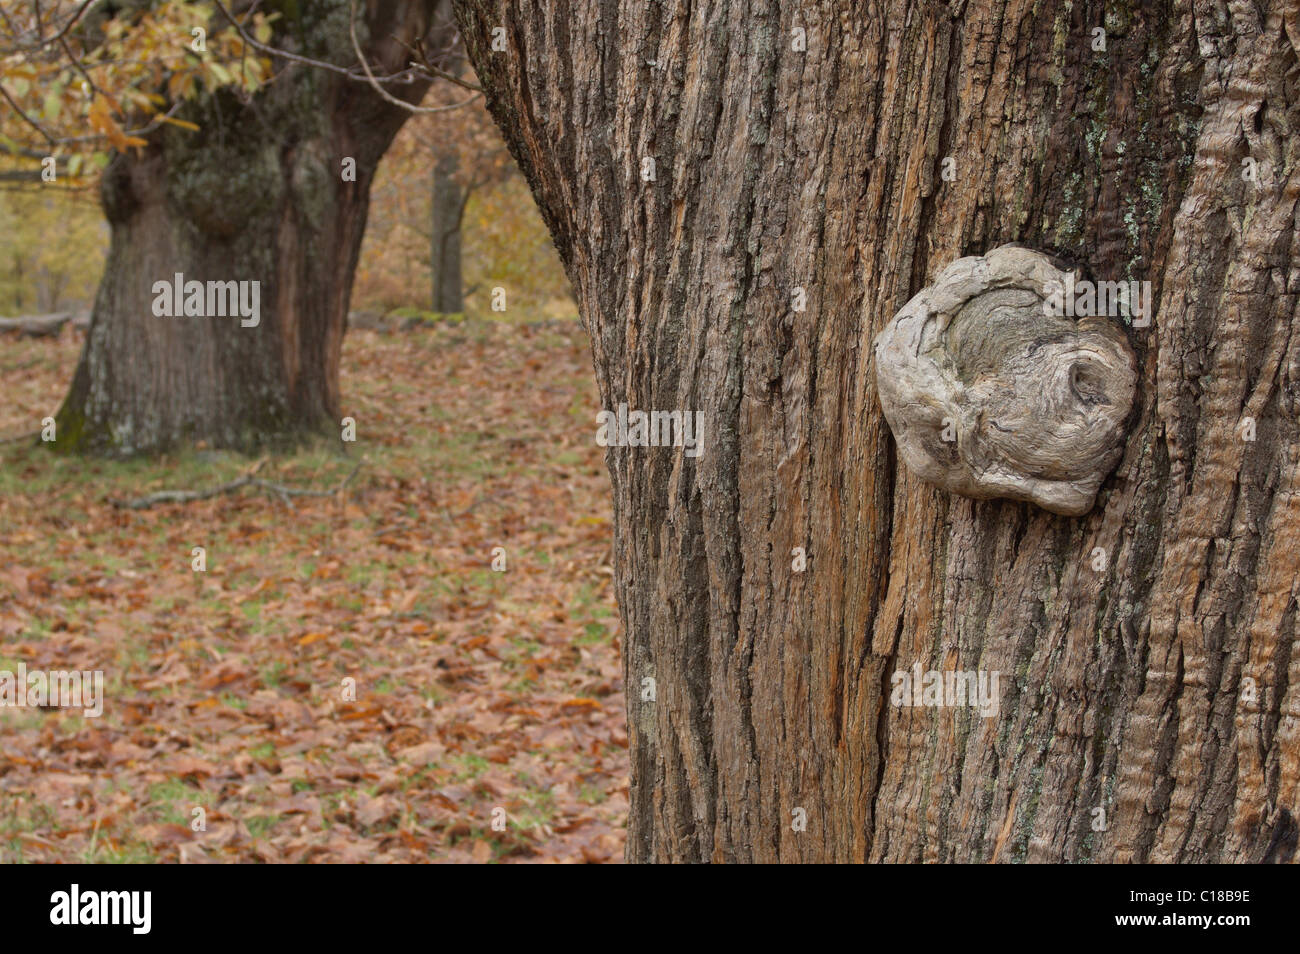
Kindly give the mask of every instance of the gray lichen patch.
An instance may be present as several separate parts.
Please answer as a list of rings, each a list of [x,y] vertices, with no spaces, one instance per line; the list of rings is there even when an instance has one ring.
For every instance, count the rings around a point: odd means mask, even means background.
[[[1108,315],[1076,317],[1048,304],[1059,297],[1068,277],[1045,254],[1006,245],[984,255],[956,260],[902,308],[875,340],[877,384],[883,411],[897,442],[901,461],[921,478],[945,490],[978,499],[1000,497],[1031,502],[1057,514],[1080,515],[1091,509],[1099,486],[1122,456],[1127,421],[1136,393],[1136,359],[1123,331]]]

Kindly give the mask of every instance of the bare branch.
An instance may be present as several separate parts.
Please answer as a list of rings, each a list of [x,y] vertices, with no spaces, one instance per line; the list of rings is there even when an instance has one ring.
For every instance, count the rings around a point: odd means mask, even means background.
[[[204,500],[236,491],[244,487],[253,487],[275,493],[287,503],[289,497],[332,497],[343,491],[351,482],[365,462],[363,456],[344,479],[332,489],[318,490],[291,487],[256,477],[266,461],[265,457],[246,473],[231,481],[205,490],[165,490],[130,500],[109,498],[109,504],[122,509],[140,510],[166,503],[187,503]]]
[[[58,141],[55,137],[29,116],[10,95],[1,82],[0,84],[0,94],[12,107],[23,120],[38,132],[52,145],[57,145]]]
[[[410,68],[377,80],[371,72],[364,56],[357,50],[365,74],[358,74],[355,69],[300,55],[260,42],[249,34],[242,25],[220,0],[213,0],[215,7],[234,28],[244,42],[258,51],[274,57],[339,74],[352,80],[373,85],[378,82],[390,82],[406,78],[414,71]],[[418,67],[418,71],[434,77],[445,79],[472,91],[482,93],[482,88],[464,81],[426,62]],[[414,112],[442,112],[454,107],[438,107],[422,109],[380,91],[392,102]],[[353,26],[353,42],[356,47],[355,27]],[[355,22],[355,8],[351,19]]]
[[[386,91],[376,79],[359,44],[356,31],[356,2],[352,1],[349,25],[352,45],[369,83],[376,92],[386,101],[413,113],[424,114],[440,113],[460,108],[477,98],[478,94],[461,103],[439,107],[422,107],[397,98]]]
[[[16,47],[13,51],[34,51],[57,42],[62,42],[75,25],[79,22],[87,10],[99,0],[83,0],[62,28],[49,37],[43,37],[44,27],[43,18],[41,17],[39,4],[35,5],[38,14],[37,21],[37,42],[23,46]],[[6,12],[5,18],[17,40],[17,34]]]

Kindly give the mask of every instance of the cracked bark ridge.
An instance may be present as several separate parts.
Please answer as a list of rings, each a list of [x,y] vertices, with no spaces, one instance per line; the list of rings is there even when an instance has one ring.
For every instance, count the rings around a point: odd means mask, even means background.
[[[877,386],[883,412],[896,440],[900,457],[910,471],[943,490],[978,499],[999,497],[1031,502],[1057,514],[1082,515],[1092,508],[1099,485],[1119,461],[1136,389],[1136,360],[1123,329],[1110,318],[1057,315],[1047,304],[1054,292],[1059,298],[1067,277],[1045,254],[1005,245],[986,254],[956,260],[906,304],[875,339]]]

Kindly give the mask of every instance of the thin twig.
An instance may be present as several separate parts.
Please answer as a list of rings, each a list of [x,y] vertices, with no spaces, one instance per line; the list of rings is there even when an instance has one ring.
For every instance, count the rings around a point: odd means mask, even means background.
[[[38,42],[34,44],[16,47],[16,51],[33,51],[63,39],[80,20],[86,11],[94,4],[97,0],[84,0],[78,8],[58,32],[49,38],[44,38],[44,27],[43,18],[40,13],[40,6],[36,3],[37,17],[37,31]],[[5,18],[17,40],[17,32],[6,13]]]
[[[114,99],[106,94],[100,88],[85,68],[80,58],[76,56],[65,39],[60,39],[60,43],[67,57],[82,76],[86,83],[92,91],[105,97],[115,106],[119,106]]]
[[[289,52],[261,42],[247,33],[243,26],[219,0],[214,0],[214,6],[235,29],[243,41],[255,49],[268,55],[304,65],[336,73],[356,81],[368,83],[373,80],[366,75],[359,75],[354,69]],[[466,82],[429,64],[423,64],[418,69],[432,76],[442,78],[476,92],[483,92],[481,87]],[[387,82],[410,73],[409,69],[382,79]],[[396,100],[403,107],[417,112],[421,109],[403,101]],[[443,111],[447,107],[438,107],[430,111]],[[360,57],[364,67],[366,58]]]
[[[477,98],[478,93],[461,103],[439,107],[422,107],[397,98],[384,89],[376,79],[360,46],[356,31],[356,4],[354,0],[351,5],[349,22],[351,41],[356,55],[372,88],[386,101],[413,113],[427,114],[444,112],[465,106]]]
[[[57,145],[58,141],[55,137],[29,116],[10,95],[0,82],[0,94],[11,106],[22,119],[39,133],[52,145]]]

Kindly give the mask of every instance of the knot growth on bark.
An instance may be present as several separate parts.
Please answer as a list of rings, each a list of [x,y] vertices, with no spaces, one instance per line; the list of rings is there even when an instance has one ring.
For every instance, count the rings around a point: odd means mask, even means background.
[[[965,257],[954,262],[897,313],[874,342],[878,391],[884,415],[896,439],[900,458],[915,475],[945,490],[977,499],[1000,497],[1031,502],[1058,514],[1081,515],[1092,507],[1098,487],[1122,456],[1127,422],[1136,391],[1136,359],[1122,328],[1107,316],[1069,317],[1070,310],[1056,307],[1068,278],[1046,255],[1027,249],[1005,246],[981,256]]]

